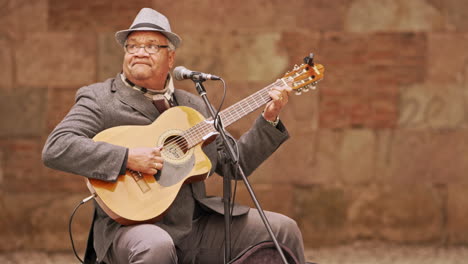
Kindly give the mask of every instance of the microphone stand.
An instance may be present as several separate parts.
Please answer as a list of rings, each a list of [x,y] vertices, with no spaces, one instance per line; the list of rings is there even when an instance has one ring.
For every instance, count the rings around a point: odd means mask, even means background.
[[[203,99],[213,119],[213,123],[215,128],[219,133],[223,141],[224,146],[228,154],[228,157],[231,163],[232,168],[235,168],[239,171],[243,181],[256,207],[267,230],[277,249],[284,264],[288,264],[284,254],[274,234],[261,206],[258,201],[254,192],[238,161],[232,143],[227,138],[226,133],[222,125],[222,120],[215,120],[216,116],[215,110],[207,97],[206,91],[202,83],[206,80],[202,78],[192,79],[195,82],[196,90]],[[223,179],[223,191],[224,213],[225,230],[224,259],[225,264],[231,260],[231,242],[230,238],[231,212],[230,208],[231,198],[231,180],[225,172]],[[219,126],[216,126],[217,122]]]

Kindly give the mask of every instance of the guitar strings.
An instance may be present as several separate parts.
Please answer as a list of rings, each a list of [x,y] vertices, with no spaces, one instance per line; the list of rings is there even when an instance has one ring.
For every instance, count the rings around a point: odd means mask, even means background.
[[[233,105],[225,110],[222,114],[225,113],[222,117],[229,118],[236,120],[239,115],[242,116],[240,111],[228,111],[234,108],[242,109],[244,113],[250,111],[246,111],[243,109],[250,105],[249,100],[256,104],[256,106],[260,106],[272,99],[268,97],[266,100],[265,95],[268,95],[268,89],[275,84],[272,84],[268,86],[242,101],[237,104]],[[165,146],[171,148],[178,146],[189,148],[188,144],[194,135],[197,136],[202,132],[205,132],[201,135],[205,135],[206,133],[206,126],[200,125],[201,124],[207,124],[202,122],[201,122],[196,125],[183,133],[174,139],[167,141]],[[254,97],[259,97],[263,101],[265,101],[258,104],[259,100]],[[195,144],[192,144],[192,148],[197,143],[199,142],[195,142]],[[206,120],[211,120],[211,118]],[[228,122],[230,121],[228,118]]]
[[[286,85],[278,79],[275,83],[271,84],[239,102],[229,107],[220,113],[222,119],[227,119],[228,125],[237,120],[241,117],[250,112],[253,111],[271,100],[268,94],[269,89],[276,85],[277,86],[281,86]],[[177,147],[188,150],[199,143],[202,137],[210,132],[214,132],[213,127],[208,125],[208,123],[202,121],[191,128],[185,131],[181,134],[163,144],[164,147],[162,152],[168,154],[168,150],[172,150]],[[243,111],[242,115],[239,111],[231,111],[234,109],[238,109]],[[210,121],[213,119],[211,118],[205,120]],[[251,109],[246,110],[250,105]],[[196,140],[191,144],[192,139]],[[251,106],[255,103],[254,107]]]
[[[266,87],[236,104],[233,105],[221,113],[223,118],[232,118],[226,120],[229,122],[234,121],[243,116],[239,111],[228,111],[237,108],[243,110],[244,113],[249,112],[243,109],[250,105],[249,99],[252,103],[256,103],[256,107],[250,111],[252,111],[271,100],[271,99],[268,95],[268,89],[275,85],[282,85],[284,84],[278,81],[277,82]],[[199,136],[200,132],[204,132],[202,136],[207,134],[206,128],[209,128],[208,132],[213,132],[213,130],[210,131],[211,126],[206,127],[207,123],[201,122],[187,130],[177,137],[166,142],[165,147],[167,149],[173,149],[178,146],[179,147],[189,149],[199,143],[201,138],[195,138],[196,142],[194,144],[190,144],[190,142],[194,136]],[[260,104],[258,104],[259,100],[255,98],[263,99]],[[212,118],[209,118],[208,121],[212,120]]]

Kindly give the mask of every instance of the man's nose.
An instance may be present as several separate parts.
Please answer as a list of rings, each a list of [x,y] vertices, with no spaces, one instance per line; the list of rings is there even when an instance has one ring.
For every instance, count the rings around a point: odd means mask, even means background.
[[[135,54],[139,56],[149,56],[149,53],[146,51],[145,46],[140,46]]]

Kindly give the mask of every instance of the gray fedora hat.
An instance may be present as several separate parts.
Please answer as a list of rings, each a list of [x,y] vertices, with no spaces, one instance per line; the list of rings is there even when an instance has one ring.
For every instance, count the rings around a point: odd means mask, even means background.
[[[176,34],[171,31],[170,25],[168,19],[162,14],[150,8],[143,8],[137,15],[129,29],[116,32],[115,37],[118,43],[123,46],[129,34],[136,31],[154,31],[159,32],[165,35],[172,44],[177,48],[181,42],[181,38]]]

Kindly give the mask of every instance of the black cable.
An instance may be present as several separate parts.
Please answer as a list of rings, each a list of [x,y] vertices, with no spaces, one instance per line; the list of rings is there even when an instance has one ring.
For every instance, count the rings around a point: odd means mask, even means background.
[[[214,126],[217,131],[224,128],[222,126],[222,121],[220,118],[219,114],[220,114],[223,103],[224,103],[227,91],[227,86],[224,80],[225,79],[220,78],[223,83],[223,96],[214,118]],[[230,210],[231,210],[230,214],[232,217],[233,213],[236,196],[237,188],[237,172],[238,168],[235,163],[231,160],[232,164],[231,165],[236,168],[234,172],[233,178],[234,180],[234,190],[231,198]],[[239,159],[239,147],[236,140],[229,134],[227,134],[227,139],[232,141],[232,143],[235,148],[236,159],[235,159],[238,163]],[[231,226],[232,226],[232,221],[230,222]]]
[[[217,131],[218,131],[223,128],[222,127],[222,123],[219,115],[221,111],[222,106],[224,103],[227,91],[227,86],[223,78],[219,79],[222,81],[223,85],[223,96],[220,104],[215,115],[214,122],[214,126]],[[232,216],[235,201],[237,186],[237,168],[233,176],[234,176],[235,182],[234,190],[233,195],[231,201],[232,201],[230,206],[231,208],[231,214]],[[239,158],[239,148],[237,142],[231,135],[227,134],[228,139],[232,140],[232,144],[235,146],[236,150],[236,159],[238,162]],[[232,163],[232,165],[237,165],[233,163]]]
[[[72,227],[72,221],[75,214],[80,206],[89,201],[96,196],[94,194],[90,196],[80,201],[80,202],[74,209],[70,217],[69,222],[69,235],[73,252],[76,257],[80,262],[80,263],[84,263],[84,262],[78,255],[76,251],[73,239],[71,227]]]
[[[218,131],[223,128],[219,126],[222,124],[220,124],[221,122],[219,114],[220,114],[222,106],[224,103],[227,91],[227,87],[225,82],[224,79],[221,78],[220,80],[222,81],[223,85],[223,95],[219,106],[216,112],[214,119],[214,126],[217,131]]]
[[[231,201],[232,201],[230,206],[231,210],[231,215],[232,217],[235,202],[237,190],[238,178],[238,174],[237,174],[239,166],[234,166],[235,165],[233,162],[232,166],[236,169],[233,171],[234,175],[233,174],[234,182],[234,188]],[[232,144],[235,146],[236,150],[235,149],[236,156],[236,160],[239,161],[239,147],[236,140],[230,135],[228,133],[228,139],[232,140]],[[232,221],[231,224],[232,226]]]

